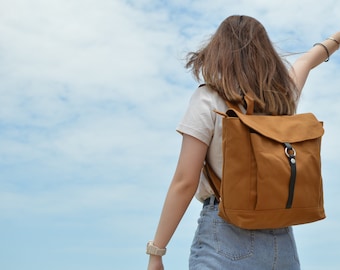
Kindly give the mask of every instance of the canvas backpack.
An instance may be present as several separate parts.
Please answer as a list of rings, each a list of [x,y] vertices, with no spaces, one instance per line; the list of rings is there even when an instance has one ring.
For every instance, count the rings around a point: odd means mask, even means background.
[[[254,103],[252,98],[247,95],[246,100],[247,106],[247,113],[242,113],[239,107],[227,102],[228,108],[227,113],[215,112],[223,117],[222,122],[222,138],[223,156],[222,179],[219,179],[208,163],[206,162],[203,170],[212,187],[219,202],[219,215],[228,222],[245,229],[261,229],[278,228],[312,222],[325,218],[323,202],[323,187],[321,171],[321,159],[320,155],[322,134],[324,134],[323,123],[318,121],[312,113],[276,116],[268,115],[257,115],[253,114]]]

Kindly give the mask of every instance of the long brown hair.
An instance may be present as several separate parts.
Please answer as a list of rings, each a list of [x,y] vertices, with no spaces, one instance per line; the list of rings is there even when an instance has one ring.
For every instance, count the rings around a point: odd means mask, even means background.
[[[192,52],[188,54],[186,68],[191,69],[195,78],[199,81],[202,75],[205,83],[220,94],[223,98],[235,103],[239,103],[243,101],[243,97],[248,93],[254,97],[255,107],[255,112],[276,115],[294,114],[296,110],[296,106],[299,92],[290,76],[285,64],[274,48],[263,25],[254,18],[247,16],[238,16],[234,15],[227,18],[222,22],[217,30],[208,43],[196,52]]]

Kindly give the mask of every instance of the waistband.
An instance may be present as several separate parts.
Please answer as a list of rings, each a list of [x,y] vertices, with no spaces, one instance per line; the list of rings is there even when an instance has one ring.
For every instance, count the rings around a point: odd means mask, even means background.
[[[215,196],[212,196],[204,200],[203,204],[203,208],[204,206],[213,205],[218,205],[219,202],[218,201]]]

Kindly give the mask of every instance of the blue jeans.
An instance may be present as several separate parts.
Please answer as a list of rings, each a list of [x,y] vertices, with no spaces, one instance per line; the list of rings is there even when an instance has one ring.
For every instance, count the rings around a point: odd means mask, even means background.
[[[293,232],[291,227],[277,229],[261,230],[244,230],[228,223],[218,216],[218,205],[214,205],[214,198],[212,197],[209,204],[203,207],[198,223],[198,227],[192,244],[189,265],[189,270],[273,270],[299,270],[300,266],[295,243]]]

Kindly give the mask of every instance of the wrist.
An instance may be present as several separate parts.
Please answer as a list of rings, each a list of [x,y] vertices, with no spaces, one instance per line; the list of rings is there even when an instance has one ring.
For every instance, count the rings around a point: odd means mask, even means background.
[[[157,269],[158,270],[162,270],[164,269],[163,264],[162,257],[160,256],[150,255],[149,258],[148,268],[146,269],[151,270]]]

